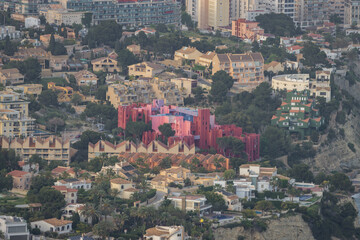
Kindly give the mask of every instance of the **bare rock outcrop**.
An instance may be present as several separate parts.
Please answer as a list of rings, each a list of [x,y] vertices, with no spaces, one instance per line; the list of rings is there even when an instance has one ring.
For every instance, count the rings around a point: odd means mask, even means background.
[[[267,220],[268,227],[267,230],[263,232],[259,232],[254,230],[246,230],[242,227],[228,228],[218,228],[214,230],[214,235],[216,240],[220,240],[224,239],[229,240],[238,240],[240,235],[246,239],[253,240],[291,240],[295,239],[300,240],[314,240],[311,230],[307,223],[302,219],[301,215],[296,215],[294,216],[285,217],[278,219]]]

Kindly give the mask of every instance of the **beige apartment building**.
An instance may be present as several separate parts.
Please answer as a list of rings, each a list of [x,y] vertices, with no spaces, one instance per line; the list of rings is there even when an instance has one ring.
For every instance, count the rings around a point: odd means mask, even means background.
[[[179,105],[183,105],[184,98],[181,93],[181,92],[176,84],[168,80],[160,80],[156,78],[150,80],[142,80],[124,81],[120,84],[113,84],[109,85],[106,95],[106,99],[116,108],[121,105],[135,103],[151,103],[155,99],[164,99],[166,104]]]
[[[2,84],[4,86],[8,85],[12,85],[24,83],[24,76],[20,73],[18,69],[14,68],[10,69],[1,69],[0,72],[0,84]]]
[[[95,74],[91,72],[86,70],[83,70],[73,74],[76,80],[77,85],[80,86],[97,86],[98,79],[96,75]]]
[[[194,22],[197,22],[197,27],[200,29],[206,29],[210,28],[214,30],[218,29],[220,27],[224,27],[229,25],[230,18],[230,14],[232,10],[230,7],[230,2],[235,2],[228,0],[186,0],[186,11],[191,17]],[[233,10],[235,13],[236,11],[234,8]]]
[[[113,84],[109,85],[106,94],[106,99],[116,108],[121,105],[134,103],[138,102],[147,103],[153,102],[151,101],[156,98],[155,94],[152,90],[152,86],[147,82],[140,80],[136,80],[132,81],[124,81],[123,84]]]
[[[64,140],[60,137],[50,136],[50,137],[43,139],[39,137],[28,137],[23,139],[19,138],[11,138],[3,137],[1,140],[3,150],[4,149],[14,149],[17,155],[24,161],[28,161],[31,156],[35,154],[39,155],[41,157],[48,162],[53,161],[58,161],[63,163],[69,166],[70,160],[70,140]]]
[[[49,24],[55,24],[59,26],[63,24],[69,26],[67,25],[78,24],[82,24],[81,20],[84,16],[84,12],[79,12],[71,11],[63,9],[50,9],[45,12],[44,13],[46,19]]]
[[[184,60],[193,61],[197,61],[197,59],[203,54],[195,48],[191,47],[182,47],[182,48],[176,51],[175,50],[174,56],[174,60],[181,60],[186,61]]]
[[[230,3],[229,5],[230,0],[209,0],[208,3],[209,4],[208,11],[209,9],[208,16],[208,25],[211,29],[215,30],[219,28],[220,27],[225,27],[229,25],[230,24],[229,20],[229,13]]]
[[[166,106],[167,105],[175,105],[179,106],[180,105],[184,105],[184,99],[181,95],[180,91],[175,83],[171,82],[168,80],[162,80],[155,78],[154,79],[150,81],[152,88],[155,93],[157,99],[163,99]]]
[[[310,94],[314,97],[324,97],[328,103],[331,99],[331,92],[330,81],[331,71],[317,71],[315,80],[310,78],[309,74],[297,74],[279,75],[272,77],[272,88],[275,90],[284,90],[291,91],[295,90],[299,91],[310,90]]]
[[[168,146],[156,140],[147,145],[141,143],[137,145],[135,143],[128,141],[124,141],[116,145],[113,144],[107,141],[100,140],[95,144],[89,143],[88,148],[88,159],[89,161],[94,158],[103,155],[101,154],[105,154],[108,156],[118,156],[122,153],[165,153],[178,154],[180,153],[186,155],[191,154],[195,154],[195,145],[188,146],[182,142],[178,142],[172,145]]]
[[[309,89],[310,79],[310,78],[309,74],[291,74],[287,75],[278,75],[273,77],[272,80],[272,88],[275,90],[283,90],[281,89],[291,90],[291,91],[295,89],[298,91],[302,91],[308,89]]]
[[[141,62],[143,63],[139,63],[128,66],[128,71],[129,71],[128,75],[130,76],[143,77],[151,78],[160,73],[164,71],[164,67],[163,67],[159,64],[154,63],[150,62]]]
[[[100,71],[109,72],[120,72],[120,68],[117,65],[118,62],[114,59],[107,57],[103,57],[101,58],[95,59],[91,61],[91,63],[93,66],[93,71],[96,72]]]
[[[26,101],[20,98],[20,94],[12,91],[0,91],[0,136],[13,137],[21,137],[19,136],[25,137],[29,136],[34,130],[35,123],[35,119],[29,117],[28,112],[28,108],[29,102]]]
[[[223,70],[233,77],[235,81],[243,85],[252,86],[256,86],[264,81],[264,61],[263,57],[261,53],[248,53],[244,54],[218,54],[214,57],[213,61],[213,65],[212,74],[214,74],[218,71]]]

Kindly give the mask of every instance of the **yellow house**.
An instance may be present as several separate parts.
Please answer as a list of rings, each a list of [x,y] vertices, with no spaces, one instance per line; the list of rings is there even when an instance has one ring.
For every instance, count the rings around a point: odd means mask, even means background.
[[[128,66],[129,74],[131,76],[138,76],[151,78],[160,73],[164,71],[164,67],[163,67],[159,64],[154,63],[150,62],[144,62],[136,64],[135,64]]]
[[[174,60],[184,60],[197,61],[198,58],[203,54],[195,48],[191,47],[182,47],[182,48],[176,51],[175,52],[174,56]]]
[[[109,57],[103,57],[101,58],[95,59],[91,61],[91,63],[93,66],[93,71],[95,72],[99,71],[110,72],[120,72],[120,68],[117,65],[118,61]]]
[[[119,194],[117,195],[121,198],[126,199],[130,199],[133,194],[139,190],[135,189],[135,184],[127,180],[120,178],[114,178],[116,179],[111,179],[110,182],[111,189],[113,189],[118,190]]]

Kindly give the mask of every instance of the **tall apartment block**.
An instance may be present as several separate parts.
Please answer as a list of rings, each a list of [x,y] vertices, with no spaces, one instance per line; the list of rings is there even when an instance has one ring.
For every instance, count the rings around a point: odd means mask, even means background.
[[[359,24],[360,22],[360,0],[349,0],[349,3],[346,11],[347,13],[345,16],[345,23],[351,24],[354,23]]]
[[[0,94],[0,136],[13,137],[21,137],[19,136],[25,137],[29,136],[34,130],[34,125],[35,119],[30,118],[28,115],[28,108],[29,102],[25,101],[26,100],[21,99],[20,94],[10,91],[1,91]]]
[[[193,21],[196,22],[199,29],[211,29],[215,30],[221,27],[229,26],[230,22],[230,0],[186,0],[186,9],[187,13],[191,16]]]
[[[37,15],[38,12],[37,7],[40,2],[37,0],[3,0],[1,1],[0,2],[0,9],[7,11],[10,7],[10,11],[13,12],[26,15]]]
[[[60,0],[61,5],[66,9],[77,11],[93,12],[93,23],[96,24],[106,20],[115,20],[117,23],[128,26],[133,26],[157,24],[163,23],[164,24],[173,24],[179,27],[181,18],[181,3],[174,0],[146,0],[142,1],[138,0],[119,0],[115,1],[101,0]]]

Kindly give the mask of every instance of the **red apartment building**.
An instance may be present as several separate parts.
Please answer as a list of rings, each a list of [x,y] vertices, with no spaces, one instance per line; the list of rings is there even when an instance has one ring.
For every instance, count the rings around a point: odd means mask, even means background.
[[[215,116],[210,114],[210,109],[199,109],[197,110],[174,106],[165,106],[162,100],[154,100],[153,104],[134,104],[126,106],[119,106],[118,111],[118,127],[125,129],[126,127],[126,123],[130,121],[130,117],[134,121],[143,121],[147,123],[151,120],[153,131],[145,132],[143,135],[142,140],[145,145],[158,138],[160,134],[158,127],[165,123],[171,124],[173,130],[175,130],[175,136],[168,139],[169,145],[181,140],[186,142],[189,146],[195,143],[195,146],[201,149],[208,150],[213,148],[219,153],[223,153],[216,143],[217,138],[232,136],[241,140],[245,143],[245,151],[248,156],[248,161],[254,161],[259,159],[260,139],[260,135],[255,133],[249,133],[243,132],[242,128],[234,125],[217,125],[215,122]],[[228,157],[232,153],[226,153]]]

